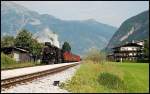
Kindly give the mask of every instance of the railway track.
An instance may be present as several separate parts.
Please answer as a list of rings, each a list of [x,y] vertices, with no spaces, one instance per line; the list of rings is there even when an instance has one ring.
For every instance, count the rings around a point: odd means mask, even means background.
[[[20,76],[10,78],[4,79],[1,80],[1,89],[8,88],[12,86],[16,86],[14,85],[19,84],[31,81],[38,78],[51,74],[57,73],[64,70],[77,65],[80,63],[74,63],[76,64],[72,64],[64,66],[59,67],[52,69],[47,70],[34,73]]]

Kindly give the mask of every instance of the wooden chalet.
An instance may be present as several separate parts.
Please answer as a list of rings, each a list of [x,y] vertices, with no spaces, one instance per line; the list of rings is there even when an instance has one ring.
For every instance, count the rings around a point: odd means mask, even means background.
[[[139,41],[137,42],[135,42],[127,43],[123,45],[116,47],[112,48],[113,52],[114,53],[109,54],[107,57],[108,60],[122,62],[122,61],[126,61],[127,59],[127,61],[142,60],[144,56],[143,50],[144,46],[144,42],[142,40],[141,42]]]

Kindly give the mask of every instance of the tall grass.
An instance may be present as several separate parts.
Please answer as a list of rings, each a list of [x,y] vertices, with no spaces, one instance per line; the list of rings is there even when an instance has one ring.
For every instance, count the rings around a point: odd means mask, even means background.
[[[7,69],[11,69],[18,68],[27,67],[39,65],[41,64],[37,62],[17,62],[12,58],[2,53],[1,54],[1,69],[4,69],[2,70]]]
[[[118,77],[117,75],[113,75],[113,74],[106,72],[102,72],[104,73],[100,73],[100,75],[98,77],[98,82],[102,85],[108,87],[106,88],[115,89],[124,89],[125,90],[126,89],[126,85],[125,85],[123,80]]]
[[[149,69],[148,64],[140,63],[118,63],[108,62],[101,64],[103,63],[94,63],[91,61],[83,61],[82,65],[80,67],[76,72],[74,76],[69,80],[64,83],[62,83],[60,87],[74,93],[114,93],[142,93],[149,92],[149,82],[148,77],[149,79],[148,71]]]
[[[1,54],[1,64],[7,64],[5,63],[10,64],[16,63],[16,61],[10,57],[2,53]]]
[[[123,92],[126,90],[119,89],[117,90],[113,88],[107,88],[109,87],[106,87],[112,83],[113,83],[113,80],[110,80],[110,82],[107,86],[101,83],[100,79],[104,77],[101,77],[101,73],[108,73],[112,75],[115,75],[119,78],[117,79],[122,79],[123,74],[119,72],[121,71],[120,70],[116,68],[116,67],[111,64],[109,64],[103,63],[105,64],[99,63],[94,63],[91,61],[84,61],[80,67],[77,71],[75,75],[76,76],[73,76],[71,80],[69,80],[65,83],[63,83],[61,87],[68,90],[68,91],[76,93],[93,93],[104,92],[102,93],[107,92]],[[115,76],[109,76],[111,78],[105,80],[105,82],[109,82],[107,81]],[[103,78],[108,77],[107,75],[105,75],[107,76],[103,75],[106,76]],[[104,82],[104,80],[102,81]],[[111,66],[108,66],[109,65]],[[114,70],[111,70],[112,69]]]

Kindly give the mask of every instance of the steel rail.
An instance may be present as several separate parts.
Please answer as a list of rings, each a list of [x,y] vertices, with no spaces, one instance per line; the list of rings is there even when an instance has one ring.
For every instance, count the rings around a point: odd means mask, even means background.
[[[52,69],[47,70],[34,73],[30,74],[28,74],[24,75],[11,78],[9,78],[1,80],[1,89],[6,88],[10,88],[8,87],[15,86],[17,84],[19,84],[31,81],[38,78],[51,74],[54,74],[62,71],[71,67],[78,65],[80,63],[74,63],[76,64],[72,64],[64,66],[59,67]]]

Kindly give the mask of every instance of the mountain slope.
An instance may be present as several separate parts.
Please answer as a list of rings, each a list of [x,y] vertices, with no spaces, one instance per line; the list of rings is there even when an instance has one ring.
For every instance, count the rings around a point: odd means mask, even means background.
[[[89,49],[92,47],[94,47],[100,49],[104,48],[107,44],[110,39],[116,30],[116,28],[105,24],[103,24],[91,19],[82,21],[67,21],[56,18],[53,16],[46,14],[40,14],[36,12],[30,10],[22,6],[16,4],[12,2],[4,1],[2,1],[1,4],[2,5],[1,10],[1,24],[1,32],[2,36],[7,34],[16,36],[17,32],[23,28],[28,30],[34,34],[37,32],[40,32],[48,28],[48,29],[57,34],[60,42],[60,45],[61,47],[64,41],[68,41],[71,44],[73,52],[79,54],[83,54]]]
[[[107,51],[110,51],[110,49],[116,46],[121,45],[127,42],[131,42],[133,40],[135,41],[147,39],[149,38],[149,10],[147,11],[145,11],[135,16],[128,19],[124,22],[123,23],[120,27],[115,33],[109,42],[109,43],[106,48]]]

